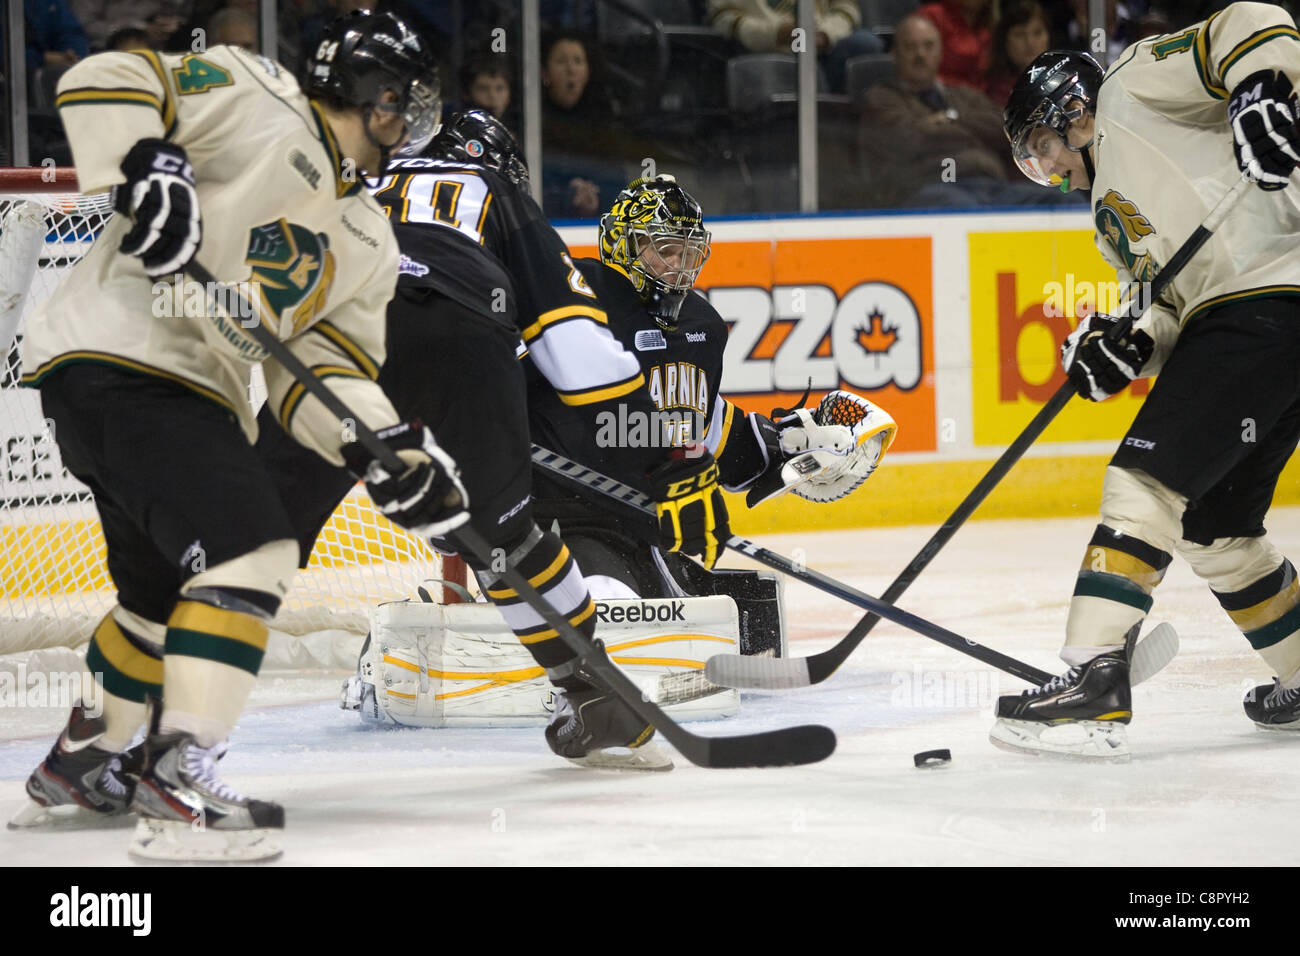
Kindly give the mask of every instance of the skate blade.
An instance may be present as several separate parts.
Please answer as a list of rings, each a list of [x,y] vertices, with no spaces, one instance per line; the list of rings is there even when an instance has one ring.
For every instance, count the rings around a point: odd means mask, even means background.
[[[1300,719],[1288,722],[1276,724],[1269,724],[1256,721],[1254,722],[1257,729],[1262,731],[1284,733],[1293,733],[1300,732]]]
[[[647,772],[665,772],[673,769],[673,763],[666,753],[653,742],[649,742],[635,749],[616,749],[596,750],[580,758],[565,758],[572,764],[589,769],[596,769]]]
[[[254,862],[275,859],[282,854],[281,842],[282,830],[275,828],[228,830],[196,828],[187,822],[140,818],[127,852],[134,858],[145,861],[220,863]]]
[[[48,807],[29,800],[27,804],[7,822],[7,830],[54,830],[107,829],[123,828],[135,822],[135,816],[129,812],[113,813],[101,813],[73,804],[68,804]]]
[[[1124,724],[1101,721],[1076,721],[1052,725],[1035,722],[998,718],[989,735],[990,742],[1000,749],[1024,754],[1090,761],[1127,762],[1131,757]]]

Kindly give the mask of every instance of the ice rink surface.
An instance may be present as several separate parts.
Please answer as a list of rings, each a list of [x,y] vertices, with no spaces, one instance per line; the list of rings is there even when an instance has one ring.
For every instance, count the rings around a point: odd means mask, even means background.
[[[1135,690],[1130,763],[1105,765],[1015,755],[995,749],[987,740],[995,698],[1028,685],[913,633],[883,622],[829,682],[794,692],[746,692],[738,718],[689,725],[694,732],[719,735],[817,721],[836,730],[839,747],[828,761],[803,768],[727,771],[696,768],[678,757],[673,773],[627,774],[573,768],[548,753],[539,729],[372,730],[336,705],[341,674],[263,674],[222,766],[225,779],[248,794],[286,805],[285,865],[872,865],[1292,865],[1300,826],[1300,734],[1261,733],[1242,715],[1241,694],[1271,676],[1204,587],[1176,557],[1148,620],[1174,623],[1183,649],[1166,670]],[[1057,673],[1068,599],[1095,518],[967,523],[900,601],[902,607],[1040,668]],[[801,549],[808,565],[875,594],[881,593],[935,529],[929,526],[753,537],[785,555]],[[9,865],[122,865],[129,829],[48,833],[0,831],[0,861]],[[23,780],[45,753],[66,715],[61,711],[0,712],[0,815],[7,819],[24,803]],[[857,622],[859,611],[800,584],[787,581],[786,605],[794,655],[827,648]],[[1275,509],[1267,526],[1277,547],[1300,560],[1300,508]],[[939,769],[915,769],[914,752],[950,748],[953,762]]]

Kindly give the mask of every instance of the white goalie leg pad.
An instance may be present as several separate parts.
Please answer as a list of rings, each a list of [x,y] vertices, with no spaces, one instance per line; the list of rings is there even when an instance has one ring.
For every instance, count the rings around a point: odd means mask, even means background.
[[[1047,755],[1069,759],[1127,762],[1131,756],[1127,740],[1126,725],[1107,721],[1072,721],[1055,725],[1040,722],[999,718],[990,732],[990,742],[1001,749],[1031,755]]]
[[[552,684],[491,604],[442,605],[416,602],[381,604],[375,611],[369,644],[361,658],[358,675],[344,683],[341,707],[359,710],[367,721],[415,726],[522,726],[545,722],[553,711]],[[739,652],[739,624],[735,602],[726,597],[597,601],[597,634],[611,657],[650,699],[658,701],[677,720],[731,717],[739,711],[739,691],[725,689],[692,699],[702,688],[705,661],[714,654]]]

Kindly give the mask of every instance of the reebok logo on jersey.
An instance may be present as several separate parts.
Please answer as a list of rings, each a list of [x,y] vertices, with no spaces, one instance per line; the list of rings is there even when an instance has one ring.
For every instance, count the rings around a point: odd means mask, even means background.
[[[686,338],[688,342],[705,342],[708,334],[703,332],[696,333],[686,332]]]
[[[370,247],[376,249],[380,246],[378,239],[369,236],[359,228],[353,225],[344,214],[341,218],[342,224],[346,231]]]
[[[428,266],[411,258],[405,254],[401,254],[399,261],[399,275],[409,275],[420,277],[427,275],[430,270]]]
[[[1153,441],[1129,436],[1125,438],[1124,445],[1135,448],[1139,450],[1154,450],[1157,444]]]
[[[635,333],[634,340],[635,348],[640,351],[667,349],[666,339],[659,330],[642,330]]]
[[[677,600],[661,602],[623,602],[613,604],[600,601],[596,602],[597,621],[616,623],[627,622],[631,623],[642,622],[651,623],[655,622],[684,621],[684,602]]]

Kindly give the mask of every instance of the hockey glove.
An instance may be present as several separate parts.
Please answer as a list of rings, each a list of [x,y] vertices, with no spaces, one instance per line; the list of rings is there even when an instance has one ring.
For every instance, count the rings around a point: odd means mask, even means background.
[[[1061,346],[1062,365],[1076,393],[1090,401],[1099,402],[1122,390],[1140,375],[1142,368],[1154,353],[1154,340],[1145,331],[1133,329],[1124,337],[1116,341],[1106,340],[1105,335],[1118,321],[1106,315],[1092,315],[1082,320]]]
[[[660,528],[661,550],[700,555],[706,569],[713,567],[731,535],[725,503],[718,484],[719,469],[712,455],[700,445],[690,449],[701,453],[689,458],[686,449],[673,449],[668,461],[647,475],[651,496],[655,499]]]
[[[1291,81],[1281,72],[1264,70],[1253,73],[1236,86],[1229,100],[1229,118],[1234,138],[1234,148],[1238,167],[1263,190],[1276,190],[1287,186],[1292,171],[1300,162],[1300,134],[1296,130],[1297,104]]]
[[[843,498],[862,484],[873,472],[895,437],[897,425],[892,416],[870,401],[850,392],[835,389],[826,395],[815,410],[799,409],[779,417],[775,422],[762,421],[777,431],[775,447],[768,438],[770,465],[748,491],[746,503],[751,507],[789,490],[808,501],[823,503]]]
[[[376,433],[409,466],[403,474],[394,477],[359,441],[346,444],[341,450],[350,470],[364,480],[371,498],[379,511],[396,524],[422,537],[442,537],[469,520],[468,498],[455,463],[447,453],[436,444],[430,431],[418,422],[397,424]]]
[[[193,259],[201,243],[202,229],[193,169],[183,149],[165,140],[157,139],[141,139],[131,148],[120,167],[127,181],[113,189],[114,210],[132,217],[134,225],[121,242],[122,253],[140,258],[147,273],[154,278],[179,273]]]

